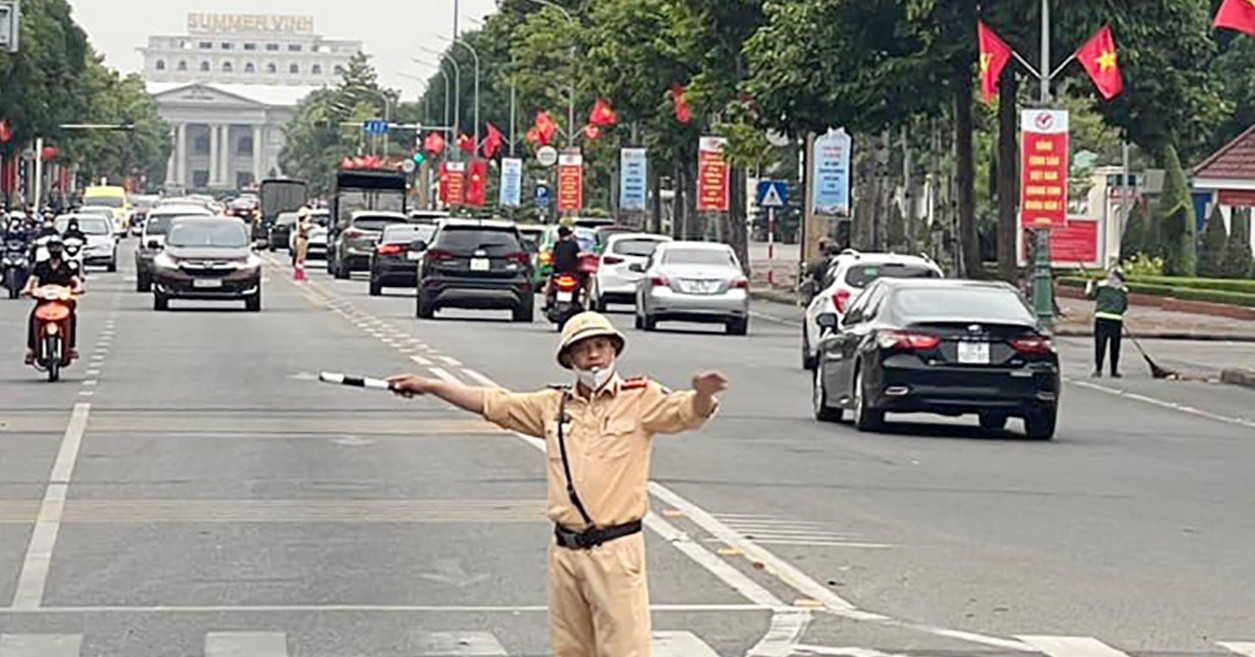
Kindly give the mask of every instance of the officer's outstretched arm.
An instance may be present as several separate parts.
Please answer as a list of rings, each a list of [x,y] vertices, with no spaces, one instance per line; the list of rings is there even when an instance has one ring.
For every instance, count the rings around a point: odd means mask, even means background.
[[[432,379],[412,374],[394,376],[388,379],[397,395],[407,397],[433,395],[461,409],[477,414],[483,414],[484,408],[485,389],[469,387],[461,384],[437,379]]]

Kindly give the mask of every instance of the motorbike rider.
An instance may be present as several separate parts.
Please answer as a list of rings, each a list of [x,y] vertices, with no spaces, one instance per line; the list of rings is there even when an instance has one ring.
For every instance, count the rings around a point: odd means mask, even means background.
[[[3,242],[16,241],[26,243],[28,236],[27,230],[20,219],[14,218],[7,222],[6,230],[3,237]]]
[[[86,236],[82,231],[77,218],[71,217],[64,232],[61,234],[62,240],[67,241],[71,239],[76,239],[84,243],[86,242]]]
[[[76,295],[82,292],[82,280],[78,268],[64,257],[64,244],[58,235],[49,239],[46,245],[49,256],[47,260],[37,263],[23,291],[23,295],[33,297],[36,289],[45,285],[56,285],[71,288]],[[36,342],[36,321],[35,312],[41,302],[37,302],[28,319],[28,325],[26,365],[33,364],[37,347]],[[69,319],[70,329],[69,350],[70,358],[75,359],[78,355],[75,349],[77,336],[77,316],[74,302],[68,303],[71,312]]]
[[[546,307],[551,306],[555,288],[553,281],[556,277],[565,274],[572,275],[581,280],[579,285],[583,285],[583,276],[580,270],[580,246],[571,227],[563,225],[558,228],[558,239],[553,248],[553,264],[552,273],[546,289]]]

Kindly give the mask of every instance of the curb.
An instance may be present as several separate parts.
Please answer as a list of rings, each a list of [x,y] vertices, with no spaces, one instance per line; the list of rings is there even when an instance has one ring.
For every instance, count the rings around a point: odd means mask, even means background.
[[[779,303],[787,305],[796,305],[798,301],[796,295],[786,292],[761,288],[759,289],[751,289],[750,294],[751,298]]]
[[[1222,383],[1255,389],[1255,371],[1243,369],[1223,369],[1220,378]]]

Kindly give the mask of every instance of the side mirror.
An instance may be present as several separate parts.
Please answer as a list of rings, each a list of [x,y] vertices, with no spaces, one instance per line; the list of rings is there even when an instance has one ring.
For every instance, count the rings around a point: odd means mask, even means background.
[[[147,244],[147,248],[152,249],[159,249],[161,245],[157,240],[149,240]]]
[[[628,266],[629,271],[636,273],[644,273],[645,267],[643,263],[633,263]]]
[[[429,245],[426,241],[420,239],[412,242],[409,247],[409,250],[415,252],[424,252],[428,249]]]
[[[834,330],[839,329],[840,321],[837,315],[833,313],[822,313],[816,317],[817,325],[823,329]]]
[[[810,279],[802,283],[800,287],[800,292],[805,295],[810,296],[814,296],[818,292],[816,280]]]

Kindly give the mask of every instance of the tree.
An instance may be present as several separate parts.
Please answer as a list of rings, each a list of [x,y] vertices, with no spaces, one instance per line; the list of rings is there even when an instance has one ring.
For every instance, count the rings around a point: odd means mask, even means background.
[[[1144,203],[1136,203],[1132,207],[1122,235],[1120,257],[1121,261],[1133,260],[1138,254],[1152,255],[1153,249],[1149,246],[1150,237],[1146,207]]]
[[[1159,205],[1157,221],[1160,225],[1160,237],[1165,259],[1165,272],[1171,275],[1195,276],[1197,268],[1196,219],[1184,173],[1175,147],[1169,145],[1165,151],[1165,182]]]
[[[1221,276],[1225,278],[1240,279],[1247,278],[1255,274],[1251,246],[1251,217],[1249,209],[1233,209],[1231,219],[1231,229],[1223,263]]]
[[[1198,257],[1198,274],[1203,277],[1212,278],[1220,278],[1223,274],[1223,266],[1225,259],[1226,248],[1229,238],[1224,223],[1224,218],[1218,205],[1216,205],[1206,223],[1200,246]]]

